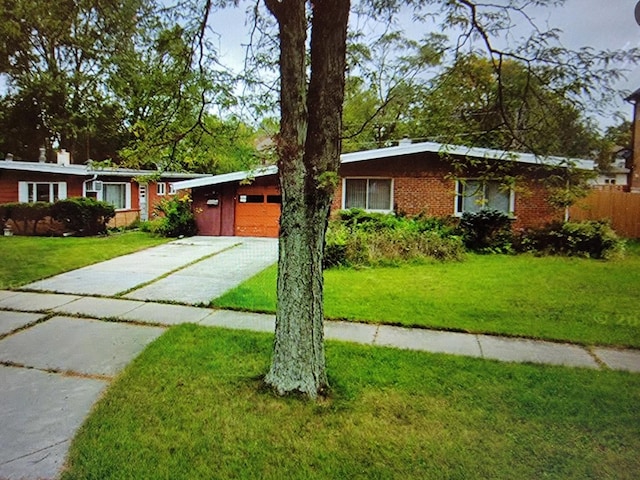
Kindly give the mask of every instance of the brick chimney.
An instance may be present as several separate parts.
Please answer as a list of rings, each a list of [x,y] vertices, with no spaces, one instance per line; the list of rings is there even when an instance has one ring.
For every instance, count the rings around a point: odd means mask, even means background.
[[[631,171],[629,180],[630,190],[636,193],[640,193],[640,89],[638,89],[625,99],[633,105],[632,140],[631,146],[632,150],[632,154],[629,167]]]

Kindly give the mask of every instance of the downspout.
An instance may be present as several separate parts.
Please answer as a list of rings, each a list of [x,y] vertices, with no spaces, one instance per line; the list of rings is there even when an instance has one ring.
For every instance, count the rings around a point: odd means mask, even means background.
[[[86,185],[87,183],[92,182],[96,180],[98,176],[97,174],[94,174],[93,177],[83,182],[83,197],[87,198],[86,197],[87,190]]]

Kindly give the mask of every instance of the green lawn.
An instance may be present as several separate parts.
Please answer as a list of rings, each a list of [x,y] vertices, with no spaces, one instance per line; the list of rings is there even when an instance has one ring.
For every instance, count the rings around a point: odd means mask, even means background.
[[[169,241],[164,238],[156,237],[140,232],[116,233],[105,237],[87,237],[83,238],[67,237],[38,237],[16,236],[8,237],[0,236],[0,250],[2,261],[0,265],[0,289],[16,288],[30,282],[70,270],[160,244]]]
[[[328,371],[332,389],[330,398],[317,402],[277,398],[260,388],[259,378],[268,368],[272,342],[271,335],[184,325],[171,329],[150,346],[120,376],[102,398],[72,444],[69,463],[62,480],[81,479],[339,479],[590,479],[640,479],[640,375],[621,372],[500,363],[484,360],[327,342]]]
[[[640,347],[640,314],[636,308],[638,287],[640,283],[640,250],[636,244],[631,246],[625,258],[608,262],[578,258],[489,255],[468,255],[465,261],[355,270],[351,269],[333,269],[325,272],[325,310],[328,318],[435,328],[441,329],[493,333],[592,344]],[[276,266],[266,270],[214,302],[216,307],[269,312],[274,312],[276,303]]]

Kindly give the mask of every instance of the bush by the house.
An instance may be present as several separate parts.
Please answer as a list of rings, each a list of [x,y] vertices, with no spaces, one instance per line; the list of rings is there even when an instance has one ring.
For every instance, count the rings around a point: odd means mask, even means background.
[[[441,260],[460,259],[463,254],[463,247],[460,238],[453,235],[453,228],[444,220],[421,217],[410,218],[384,214],[368,213],[360,210],[339,211],[337,218],[330,222],[326,238],[324,264],[326,268],[337,266],[358,266],[391,264],[418,259],[431,258]]]
[[[523,231],[519,236],[516,243],[517,251],[532,251],[544,254],[575,256],[579,256],[598,259],[608,259],[622,254],[624,249],[624,243],[606,221],[585,221],[581,222],[554,223],[537,230],[532,229]]]
[[[471,250],[481,253],[507,253],[511,251],[513,237],[512,232],[512,218],[507,214],[497,210],[487,209],[483,209],[475,213],[467,212],[463,213],[458,228],[466,247]]]
[[[63,224],[65,231],[70,232],[78,236],[92,236],[106,233],[108,221],[115,216],[115,210],[112,204],[90,198],[79,197],[60,200],[51,205],[50,212],[53,219]]]
[[[36,202],[32,203],[8,203],[0,206],[0,219],[3,225],[9,224],[14,233],[24,235],[34,235],[38,234],[38,225],[51,215],[51,204],[44,202]]]
[[[154,209],[159,216],[141,226],[142,229],[152,233],[168,237],[192,236],[197,233],[197,227],[194,214],[191,209],[191,200],[189,196],[176,197],[161,200],[154,208]]]

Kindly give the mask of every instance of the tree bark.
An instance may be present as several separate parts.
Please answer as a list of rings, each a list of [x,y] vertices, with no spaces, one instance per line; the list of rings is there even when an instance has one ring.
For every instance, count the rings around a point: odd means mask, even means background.
[[[278,301],[274,347],[271,367],[264,382],[280,394],[299,393],[315,398],[327,388],[323,332],[323,272],[322,265],[325,235],[330,207],[338,176],[342,107],[344,88],[346,37],[349,0],[316,0],[312,3],[310,60],[311,74],[308,86],[306,80],[306,40],[307,20],[304,0],[265,0],[266,5],[278,21],[280,29],[281,127],[278,142],[280,183],[283,197],[280,227],[278,274]]]

